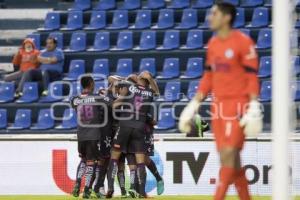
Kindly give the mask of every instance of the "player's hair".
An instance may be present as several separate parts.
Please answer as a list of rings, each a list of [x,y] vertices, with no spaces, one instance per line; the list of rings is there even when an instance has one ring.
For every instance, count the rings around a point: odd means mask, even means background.
[[[57,45],[57,40],[53,37],[50,36],[46,39],[48,40],[52,40],[55,45]]]
[[[88,76],[90,75],[86,76],[83,76],[80,81],[81,81],[81,85],[83,89],[85,89],[89,87],[89,85],[90,87],[93,82],[94,84],[94,78],[93,80],[92,76]]]
[[[224,14],[232,16],[231,17],[230,24],[232,27],[235,21],[236,15],[236,11],[237,13],[235,6],[230,3],[226,2],[218,2],[214,5],[216,5],[220,11]]]

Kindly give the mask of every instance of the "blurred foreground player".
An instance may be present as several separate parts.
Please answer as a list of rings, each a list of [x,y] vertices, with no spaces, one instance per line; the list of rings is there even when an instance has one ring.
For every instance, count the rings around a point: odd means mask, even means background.
[[[230,184],[234,184],[241,200],[250,200],[247,180],[245,176],[245,171],[241,166],[240,152],[243,147],[245,136],[255,136],[262,130],[262,115],[259,102],[257,100],[259,89],[259,82],[257,77],[258,67],[258,59],[254,43],[249,37],[237,30],[232,29],[236,14],[236,10],[234,6],[228,3],[217,3],[212,7],[210,17],[210,28],[217,34],[210,39],[208,46],[205,69],[205,73],[198,88],[198,93],[190,103],[185,108],[180,116],[179,129],[183,132],[189,132],[191,128],[190,123],[194,113],[197,113],[201,103],[210,91],[213,95],[212,109],[212,130],[214,134],[218,151],[220,155],[221,165],[219,176],[219,180],[214,199],[217,200],[224,200],[228,188]]]

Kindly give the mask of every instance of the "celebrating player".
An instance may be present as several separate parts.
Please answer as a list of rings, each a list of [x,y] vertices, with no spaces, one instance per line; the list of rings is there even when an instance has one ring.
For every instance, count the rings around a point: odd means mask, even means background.
[[[229,185],[234,184],[241,200],[250,200],[247,180],[245,176],[245,170],[241,167],[240,152],[243,147],[245,136],[256,135],[262,130],[262,116],[259,102],[257,100],[259,89],[259,82],[257,77],[258,67],[258,59],[253,41],[246,35],[232,28],[236,14],[236,10],[234,6],[228,3],[217,3],[212,7],[209,20],[211,30],[217,34],[209,40],[204,75],[198,88],[198,93],[182,112],[180,117],[179,128],[182,132],[190,132],[190,122],[193,116],[193,113],[197,113],[201,103],[210,91],[213,95],[212,109],[212,129],[215,137],[217,148],[220,154],[221,166],[219,176],[219,180],[214,199],[217,200],[224,200]]]

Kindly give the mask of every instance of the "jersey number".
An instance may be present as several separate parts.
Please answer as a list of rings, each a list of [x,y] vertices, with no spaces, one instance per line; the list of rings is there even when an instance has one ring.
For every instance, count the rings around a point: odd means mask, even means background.
[[[93,119],[94,115],[93,106],[90,106],[85,105],[81,106],[79,110],[80,116],[81,121],[84,122],[91,121],[89,120]]]

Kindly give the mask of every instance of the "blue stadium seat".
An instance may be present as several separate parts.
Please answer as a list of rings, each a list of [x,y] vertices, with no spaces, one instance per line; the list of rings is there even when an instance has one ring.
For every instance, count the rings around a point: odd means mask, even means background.
[[[0,129],[5,129],[7,126],[7,110],[5,109],[0,109]]]
[[[14,82],[0,82],[0,103],[5,103],[10,102],[14,100],[15,87]]]
[[[165,29],[170,28],[174,26],[174,10],[170,9],[162,9],[159,11],[159,15],[157,24],[151,28],[158,29]]]
[[[180,78],[185,79],[192,79],[201,77],[203,73],[203,58],[200,58],[197,57],[193,58],[189,58],[187,63],[187,67],[184,73]]]
[[[198,49],[203,47],[203,31],[198,29],[196,30],[190,30],[188,33],[186,43],[185,45],[180,48],[182,49]]]
[[[91,12],[91,14],[90,21],[88,26],[83,29],[87,30],[94,30],[101,29],[106,27],[106,13],[105,11],[101,11],[95,10]]]
[[[87,10],[91,8],[91,0],[74,0],[74,1],[73,5],[71,9],[74,10]]]
[[[255,8],[253,13],[251,23],[246,27],[251,27],[255,28],[264,27],[269,25],[269,13],[268,8],[262,7],[257,7],[259,8]]]
[[[257,47],[258,49],[262,49],[271,48],[272,44],[272,33],[271,29],[261,29],[259,32],[257,42]]]
[[[293,83],[292,81],[292,85],[291,88],[292,86],[292,91],[294,91],[294,100],[296,101],[300,101],[300,81],[294,81]]]
[[[169,4],[168,8],[177,9],[181,9],[186,8],[190,6],[190,0],[172,0],[170,6]]]
[[[198,26],[198,17],[197,10],[195,9],[184,9],[181,20],[181,23],[177,26],[174,28],[179,29],[189,29],[194,28]]]
[[[53,37],[57,42],[57,47],[61,49],[63,49],[64,45],[63,44],[63,33],[59,32],[51,32],[49,35],[49,37]]]
[[[209,8],[214,4],[214,0],[198,0],[191,6],[194,8]]]
[[[33,33],[28,35],[27,34],[27,38],[29,38],[33,41],[35,46],[37,49],[41,49],[41,45],[40,34],[38,33]]]
[[[156,32],[154,31],[143,31],[141,35],[140,42],[138,47],[134,48],[134,50],[148,50],[155,49],[156,47]]]
[[[17,101],[16,99],[16,103],[29,103],[37,101],[39,97],[38,87],[38,83],[36,82],[25,82],[22,90],[23,94]]]
[[[200,28],[205,29],[209,28],[209,21],[210,9],[207,9],[206,11],[205,18],[204,22],[199,26]]]
[[[100,90],[108,88],[107,87],[107,81],[95,81],[94,92],[95,93],[97,94],[99,91]]]
[[[165,7],[165,0],[147,0],[147,2],[145,6],[142,8],[151,9],[160,9]]]
[[[60,28],[60,14],[57,12],[48,12],[45,19],[44,26],[44,27],[38,29],[38,30],[42,30],[49,31],[56,30]]]
[[[138,10],[137,13],[135,20],[135,24],[129,27],[131,29],[143,29],[150,28],[151,26],[152,19],[151,16],[151,10]]]
[[[14,122],[11,127],[7,127],[7,129],[19,130],[24,129],[28,129],[31,125],[31,110],[29,109],[18,109],[16,112]]]
[[[121,9],[130,10],[137,9],[141,7],[141,1],[139,0],[124,0],[123,5],[122,4]]]
[[[169,30],[167,31],[166,31],[164,36],[163,45],[157,48],[157,50],[170,50],[179,48],[180,44],[180,41],[179,36],[180,32],[176,30]]]
[[[237,28],[244,27],[245,25],[245,9],[243,8],[237,8],[236,18],[234,23],[234,27]]]
[[[117,75],[124,77],[126,77],[131,74],[133,69],[132,68],[132,59],[128,59],[130,58],[126,59],[119,59],[118,62],[116,72]]]
[[[54,120],[51,115],[51,110],[49,109],[41,109],[39,112],[37,123],[30,128],[30,129],[35,130],[43,130],[50,129],[54,128]]]
[[[250,36],[250,29],[244,28],[238,30],[240,30],[240,31],[248,36]]]
[[[39,102],[44,103],[50,103],[59,101],[63,99],[63,83],[59,81],[55,82],[51,82],[48,87],[49,92],[47,96],[42,96],[39,101]]]
[[[77,117],[76,113],[74,109],[68,109],[70,108],[66,109],[65,110],[63,115],[63,119],[61,124],[55,127],[55,129],[73,129],[77,127]]]
[[[238,6],[239,4],[239,0],[223,0],[223,2],[231,3],[233,5]]]
[[[110,49],[112,50],[123,51],[132,49],[133,47],[133,33],[130,31],[121,31],[123,32],[119,32],[117,43],[115,48]]]
[[[295,75],[298,76],[300,75],[300,57],[299,56],[295,56],[293,57],[292,58],[293,62],[294,70]]]
[[[272,57],[270,56],[264,56],[260,58],[260,63],[259,72],[258,76],[261,78],[263,78],[270,77],[272,73]]]
[[[145,71],[149,71],[152,75],[153,76],[155,77],[156,75],[156,69],[155,58],[145,58],[141,59],[139,67],[139,72]]]
[[[128,28],[128,11],[126,10],[115,10],[113,16],[113,20],[111,25],[106,28],[108,29],[123,29]]]
[[[73,30],[82,29],[83,27],[83,15],[82,11],[69,11],[68,14],[67,24],[66,27],[61,28],[61,30]]]
[[[260,101],[264,102],[268,102],[271,101],[272,97],[272,88],[271,81],[263,81],[261,84],[260,99]]]
[[[93,72],[92,72],[94,80],[101,80],[107,78],[109,75],[109,70],[108,59],[97,59],[94,61],[93,68]]]
[[[264,1],[262,0],[241,0],[241,6],[244,7],[256,7],[264,4]]]
[[[110,34],[109,32],[101,31],[102,32],[97,32],[95,35],[93,47],[88,49],[88,51],[104,51],[109,50],[110,46]]]
[[[165,130],[175,128],[176,124],[175,119],[173,117],[173,113],[172,108],[161,108],[159,111],[159,117],[157,125],[155,127],[156,130]]]
[[[79,76],[85,73],[85,61],[83,60],[71,60],[69,68],[69,71],[65,78],[63,80],[75,81],[76,80],[80,77]]]
[[[179,69],[179,59],[177,58],[168,58],[164,60],[164,62],[163,69],[161,75],[157,76],[157,79],[170,79],[174,78],[179,77],[180,72]]]
[[[67,100],[71,97],[76,96],[80,94],[82,89],[81,84],[77,81],[71,82],[71,85],[70,85],[68,98],[65,99]]]
[[[198,87],[199,83],[199,80],[196,80],[189,82],[189,84],[187,92],[187,96],[188,100],[190,100],[194,97],[197,92]]]
[[[116,8],[116,0],[99,0],[99,2],[96,6],[95,9],[98,10],[108,10]]]
[[[181,89],[181,85],[180,81],[168,81],[165,86],[164,93],[164,94],[163,98],[157,100],[160,101],[165,101],[169,102],[178,101],[181,97],[180,98]]]
[[[72,34],[70,42],[70,45],[68,49],[65,49],[66,52],[74,52],[85,51],[86,49],[86,33],[84,32],[76,32],[72,33]]]

